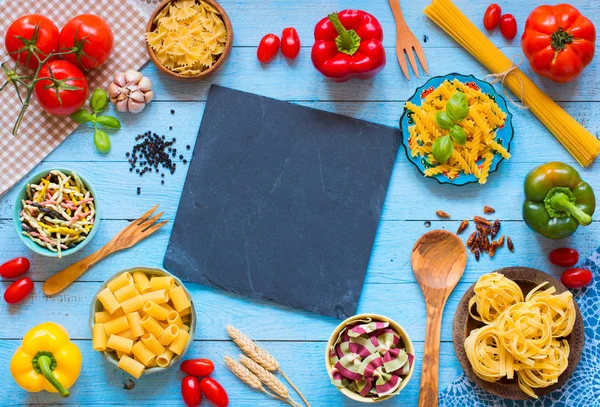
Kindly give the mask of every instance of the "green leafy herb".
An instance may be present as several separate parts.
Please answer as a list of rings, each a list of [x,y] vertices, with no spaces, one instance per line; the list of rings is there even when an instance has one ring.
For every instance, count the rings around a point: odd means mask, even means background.
[[[93,93],[90,99],[90,105],[94,113],[89,113],[86,109],[81,109],[71,115],[70,118],[77,123],[92,123],[94,128],[94,144],[99,152],[105,154],[109,152],[111,147],[110,138],[106,132],[98,128],[100,126],[109,129],[119,129],[121,125],[120,121],[116,118],[112,116],[106,115],[97,116],[97,114],[105,109],[108,103],[108,94],[102,89],[96,89]]]
[[[466,143],[466,134],[464,130],[459,126],[454,124],[450,130],[450,136],[454,142],[460,145],[465,145]]]
[[[451,119],[445,111],[438,111],[435,115],[435,119],[438,126],[443,129],[450,129],[454,124],[453,120]]]
[[[453,150],[453,145],[452,140],[449,135],[445,135],[447,136],[440,137],[435,140],[432,147],[432,152],[434,157],[438,162],[442,164],[448,161],[448,160],[452,154]]]
[[[448,101],[446,105],[446,112],[450,119],[457,123],[463,120],[467,117],[468,113],[468,101],[464,93],[460,92],[456,92]]]

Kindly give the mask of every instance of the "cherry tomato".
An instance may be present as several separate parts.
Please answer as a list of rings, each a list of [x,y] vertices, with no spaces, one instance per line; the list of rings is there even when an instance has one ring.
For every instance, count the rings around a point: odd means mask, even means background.
[[[592,280],[592,274],[589,270],[581,268],[572,268],[567,270],[563,273],[561,277],[561,281],[566,287],[571,288],[579,288],[584,287],[590,284]]]
[[[517,34],[517,22],[515,18],[512,14],[504,14],[500,19],[500,30],[503,36],[507,39],[511,40],[515,38]]]
[[[213,362],[207,359],[190,359],[182,362],[180,366],[180,370],[186,374],[194,376],[201,377],[209,376],[214,370],[214,366]]]
[[[35,84],[34,90],[35,96],[38,102],[45,111],[51,114],[61,116],[69,115],[80,109],[86,101],[88,90],[88,85],[83,73],[75,65],[63,60],[55,60],[46,64],[40,69],[39,78],[51,78],[50,71],[60,83],[55,85],[50,79],[40,80]],[[61,98],[57,98],[56,88]],[[72,86],[78,89],[67,89]]]
[[[227,394],[223,387],[215,380],[211,378],[204,378],[200,383],[200,388],[205,397],[210,401],[217,407],[227,407],[229,402]]]
[[[295,28],[290,27],[283,29],[281,40],[281,50],[283,55],[288,58],[292,59],[296,58],[300,51],[301,46],[299,37],[297,32]]]
[[[484,27],[488,30],[492,30],[496,28],[500,22],[501,14],[501,7],[497,4],[491,4],[486,10],[483,20]]]
[[[182,397],[185,404],[189,407],[194,407],[199,406],[202,400],[202,396],[199,383],[197,378],[193,376],[187,376],[182,380],[181,387]]]
[[[33,54],[29,55],[28,49],[35,53],[42,61],[50,53],[59,51],[59,31],[56,25],[45,16],[36,14],[29,14],[21,17],[15,20],[9,27],[6,33],[5,40],[5,47],[10,56],[14,60],[18,60],[21,65],[26,66],[32,69],[37,69],[39,64],[38,60]],[[18,51],[26,48],[21,52]],[[37,38],[33,37],[37,34]]]
[[[549,255],[549,259],[551,263],[558,266],[567,267],[572,267],[578,262],[579,256],[578,252],[574,249],[570,248],[559,248],[552,251]]]
[[[30,267],[30,263],[28,259],[24,257],[19,257],[8,261],[1,265],[0,266],[0,277],[9,279],[10,278],[14,278],[23,274],[28,271]]]
[[[258,47],[257,52],[257,58],[261,63],[265,63],[271,60],[275,56],[279,49],[280,43],[280,39],[274,34],[266,34],[261,40]]]
[[[102,65],[107,61],[113,48],[114,36],[111,29],[105,20],[97,16],[90,14],[84,14],[75,17],[68,21],[62,29],[60,35],[60,50],[65,51],[71,49],[76,53],[64,55],[64,59],[72,63],[85,70],[92,69]]]
[[[4,294],[4,298],[7,303],[12,304],[17,303],[21,301],[33,290],[34,286],[32,280],[26,277],[15,281],[7,288]]]

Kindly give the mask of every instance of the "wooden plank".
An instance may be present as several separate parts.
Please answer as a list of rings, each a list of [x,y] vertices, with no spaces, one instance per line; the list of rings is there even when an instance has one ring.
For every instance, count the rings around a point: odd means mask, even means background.
[[[137,380],[105,362],[100,354],[92,350],[90,341],[79,341],[74,341],[82,351],[84,363],[81,375],[76,383],[71,389],[72,394],[67,399],[62,399],[56,394],[50,394],[45,392],[25,394],[10,377],[6,368],[6,378],[0,394],[12,395],[4,398],[2,406],[28,405],[33,406],[64,405],[105,406],[135,405],[154,406],[181,406],[180,381],[184,375],[177,371],[177,367],[172,367],[169,371],[143,376]],[[358,406],[363,404],[353,403],[339,392],[329,381],[324,363],[325,342],[268,342],[263,344],[279,361],[284,371],[303,393],[313,407],[338,406]],[[216,368],[212,376],[224,386],[228,393],[231,406],[258,405],[268,407],[282,406],[281,402],[269,398],[264,394],[251,390],[230,373],[218,360],[225,355],[235,357],[241,352],[232,342],[196,341],[187,354],[186,358],[199,357],[210,358],[215,362]],[[446,342],[441,345],[440,390],[449,385],[462,370],[456,359],[451,343]],[[417,406],[420,377],[420,364],[418,356],[416,369],[409,383],[399,396],[386,404],[397,406]],[[0,345],[0,355],[6,367],[20,341],[14,340],[1,340]],[[134,381],[135,387],[129,391],[124,388],[124,382],[129,379]],[[423,353],[423,342],[413,342],[418,355]]]
[[[153,80],[153,89],[158,100],[201,101],[205,100],[211,83],[217,84],[280,99],[312,101],[316,100],[349,101],[391,101],[403,100],[414,93],[415,89],[425,83],[431,77],[422,75],[419,79],[413,78],[409,81],[404,78],[395,57],[393,48],[388,48],[387,53],[389,61],[384,70],[373,79],[348,81],[344,83],[336,83],[325,78],[313,67],[309,52],[302,52],[293,63],[289,64],[282,61],[261,65],[256,58],[256,50],[252,48],[233,48],[229,59],[222,69],[208,81],[200,81],[191,85],[187,82],[175,80],[157,73],[157,68],[152,64],[148,64],[142,71]],[[556,86],[546,79],[532,73],[526,63],[521,68],[533,80],[540,84],[552,99],[559,101],[595,101],[598,97],[596,90],[600,85],[599,65],[593,64],[586,69],[583,80]],[[429,63],[429,76],[439,76],[454,72],[473,75],[478,78],[484,78],[489,72],[462,48],[430,48],[424,50]],[[509,56],[519,53],[515,49],[502,47],[502,51]],[[438,64],[434,61],[445,61]]]

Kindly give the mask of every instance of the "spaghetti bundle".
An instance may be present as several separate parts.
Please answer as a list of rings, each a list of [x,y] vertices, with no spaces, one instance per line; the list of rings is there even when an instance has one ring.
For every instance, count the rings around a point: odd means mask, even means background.
[[[576,160],[583,166],[588,166],[593,162],[600,152],[600,142],[594,136],[558,105],[538,87],[501,52],[450,0],[432,0],[432,4],[425,8],[424,13],[458,42],[462,46],[492,72],[498,74],[510,71],[506,76],[504,81],[512,92],[521,98],[523,102],[554,135]]]

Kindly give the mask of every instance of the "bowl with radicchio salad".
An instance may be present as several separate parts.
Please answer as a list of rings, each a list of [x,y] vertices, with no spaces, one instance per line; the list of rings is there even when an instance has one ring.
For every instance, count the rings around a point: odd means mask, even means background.
[[[60,168],[40,171],[28,179],[18,194],[14,207],[13,221],[15,228],[21,239],[30,249],[41,255],[60,258],[67,256],[80,250],[90,241],[97,231],[99,218],[95,193],[91,184],[75,171]]]
[[[414,371],[414,349],[408,334],[394,321],[384,316],[373,314],[360,314],[347,319],[338,326],[331,336],[327,345],[325,360],[328,373],[332,383],[346,396],[356,401],[370,403],[384,401],[396,395],[407,385]]]

